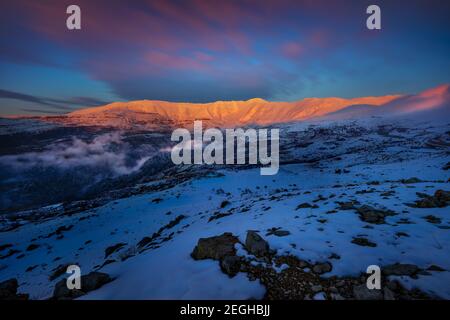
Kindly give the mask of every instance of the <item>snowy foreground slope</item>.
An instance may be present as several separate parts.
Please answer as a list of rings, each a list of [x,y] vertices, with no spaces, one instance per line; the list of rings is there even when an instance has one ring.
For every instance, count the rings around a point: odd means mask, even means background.
[[[18,279],[20,293],[28,293],[31,299],[51,299],[56,283],[65,278],[64,267],[68,264],[79,264],[83,275],[96,270],[109,274],[113,280],[79,299],[242,299],[257,298],[338,299],[371,298],[354,292],[363,281],[360,277],[369,265],[378,265],[388,271],[382,280],[392,289],[384,292],[384,298],[408,298],[425,297],[450,299],[450,232],[449,201],[440,199],[439,206],[433,205],[432,197],[438,189],[449,191],[449,170],[450,126],[446,118],[438,122],[419,121],[416,116],[416,121],[405,119],[376,119],[353,121],[302,123],[282,126],[281,143],[282,162],[279,173],[274,176],[260,176],[259,168],[176,167],[165,172],[166,178],[140,186],[143,191],[131,196],[115,199],[96,207],[87,205],[69,214],[57,204],[42,210],[63,212],[41,221],[14,218],[22,226],[0,233],[0,282],[12,278]],[[222,270],[218,261],[211,259],[195,260],[191,255],[200,238],[219,236],[226,232],[238,237],[239,243],[232,243],[243,263],[235,276],[231,277]],[[257,258],[245,248],[248,230],[255,230],[269,245],[271,254]],[[12,222],[6,218],[2,221],[3,231]],[[168,184],[168,179],[178,179],[180,183]],[[426,199],[432,205],[421,205]],[[403,291],[396,289],[400,284]]]

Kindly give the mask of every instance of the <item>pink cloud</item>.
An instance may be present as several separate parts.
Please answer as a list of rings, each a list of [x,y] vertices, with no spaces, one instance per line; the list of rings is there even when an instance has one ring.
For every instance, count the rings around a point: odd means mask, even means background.
[[[302,55],[303,54],[305,50],[303,46],[297,42],[286,42],[286,43],[282,45],[281,50],[282,54],[286,57],[291,59],[295,59]]]

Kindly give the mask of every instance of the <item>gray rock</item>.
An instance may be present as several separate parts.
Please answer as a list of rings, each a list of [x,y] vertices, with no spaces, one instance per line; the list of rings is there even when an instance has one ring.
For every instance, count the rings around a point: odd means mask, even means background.
[[[383,296],[384,300],[395,300],[395,294],[387,287],[386,286],[383,290]]]
[[[323,287],[320,285],[315,285],[311,287],[311,290],[315,293],[317,293],[323,290]]]
[[[267,242],[260,236],[254,231],[248,231],[247,234],[245,244],[246,249],[252,254],[256,256],[263,256],[268,254],[269,252],[269,246]]]
[[[313,266],[313,272],[317,274],[321,274],[329,272],[332,270],[332,266],[330,263],[327,262],[323,263],[319,263]]]
[[[381,224],[385,223],[385,217],[387,216],[391,216],[395,215],[395,212],[390,210],[379,210],[367,205],[364,205],[358,208],[357,209],[357,213],[358,211],[361,220],[370,223],[377,224]]]
[[[233,277],[239,272],[241,264],[241,260],[240,257],[233,255],[229,255],[231,256],[226,256],[220,261],[220,265],[223,272],[227,274],[231,277]]]
[[[365,238],[359,237],[354,237],[351,242],[357,245],[361,246],[376,247],[377,245],[376,243],[372,242]]]
[[[118,243],[116,244],[111,246],[105,249],[105,258],[104,256],[105,260],[108,256],[117,251],[126,245],[126,243]]]
[[[27,300],[28,298],[28,294],[17,294],[18,284],[18,283],[17,279],[13,278],[8,280],[7,280],[0,283],[0,300]]]
[[[331,293],[330,295],[332,300],[347,300],[344,297],[339,294],[335,293]]]
[[[402,276],[402,275],[409,276],[413,276],[417,274],[421,269],[415,265],[411,264],[403,264],[397,263],[395,264],[386,266],[382,268],[382,273],[386,275],[387,276],[393,275]]]
[[[223,235],[206,238],[200,238],[196,246],[191,254],[192,258],[196,260],[206,259],[210,259],[219,260],[227,256],[231,256],[235,255],[236,251],[234,245],[238,242],[238,238],[234,236],[230,233],[224,233]]]
[[[274,235],[280,237],[286,236],[291,234],[290,233],[290,232],[286,230],[277,230],[273,232]]]
[[[53,299],[62,300],[68,300],[77,298],[91,291],[95,290],[112,281],[111,277],[108,274],[99,272],[92,272],[88,274],[81,276],[81,289],[68,289],[66,283],[67,279],[63,279],[56,283],[53,294]]]
[[[353,293],[356,300],[382,300],[383,296],[382,291],[378,289],[375,289],[369,290],[366,285],[367,284],[363,284],[358,286],[353,287]]]

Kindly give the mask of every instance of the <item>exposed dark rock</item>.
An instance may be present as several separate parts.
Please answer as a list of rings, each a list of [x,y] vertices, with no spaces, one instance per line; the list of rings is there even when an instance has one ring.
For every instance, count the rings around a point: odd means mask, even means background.
[[[36,244],[30,244],[26,249],[26,251],[32,251],[38,248],[40,245]]]
[[[404,179],[400,180],[402,183],[407,184],[411,184],[423,182],[422,180],[416,177],[411,177],[413,178]]]
[[[269,244],[255,231],[248,231],[247,234],[245,244],[247,251],[254,255],[259,257],[267,255],[269,252]]]
[[[235,246],[234,248],[235,243],[239,242],[238,238],[234,236],[230,233],[224,233],[223,235],[206,238],[199,238],[198,242],[191,255],[195,260],[208,259],[220,260],[226,256],[235,255],[236,251]]]
[[[9,249],[8,252],[3,255],[0,256],[0,259],[4,259],[9,257],[15,254],[20,252],[19,250],[13,249]]]
[[[312,208],[312,205],[308,203],[301,203],[303,204],[299,204],[296,208],[296,210],[302,209],[305,208]]]
[[[91,291],[95,290],[112,281],[111,277],[108,274],[99,272],[92,272],[88,274],[81,276],[81,289],[73,289],[71,290],[67,288],[67,279],[63,279],[58,282],[55,286],[53,294],[53,299],[62,300],[68,300],[77,298]]]
[[[329,272],[332,270],[332,266],[330,263],[327,262],[323,263],[319,263],[313,266],[313,272],[317,274],[321,274]]]
[[[419,271],[420,273],[421,269],[415,265],[411,264],[403,264],[397,263],[395,264],[389,265],[382,268],[382,273],[386,275],[387,276],[393,275],[400,276],[404,275],[407,276],[415,276]]]
[[[429,271],[436,271],[441,272],[446,271],[446,270],[439,266],[435,265],[432,265],[426,269]]]
[[[220,208],[223,208],[229,205],[231,203],[227,200],[226,200],[222,201],[222,202],[220,206]]]
[[[18,294],[17,291],[18,287],[18,283],[17,279],[13,278],[2,282],[0,282],[0,300],[27,300],[29,296],[27,295],[29,294]]]
[[[12,244],[3,244],[5,245],[0,245],[0,251],[4,251],[2,250],[12,247]]]
[[[290,233],[290,232],[286,230],[281,230],[281,228],[277,228],[273,227],[275,228],[268,229],[266,235],[266,236],[273,235],[280,237],[286,236],[291,234]]]
[[[353,293],[356,300],[383,300],[383,294],[381,290],[377,289],[368,289],[366,284],[363,284],[353,287]]]
[[[167,224],[162,227],[150,237],[145,237],[139,241],[137,245],[139,249],[140,248],[143,248],[155,242],[156,238],[157,240],[165,230],[168,230],[179,224],[182,220],[186,218],[187,217],[181,214]],[[166,241],[169,240],[166,237]]]
[[[423,217],[428,222],[434,224],[440,224],[442,222],[440,218],[433,215],[428,215]]]
[[[222,271],[232,277],[234,276],[239,272],[241,264],[241,258],[235,255],[230,255],[223,257],[220,262],[220,264]]]
[[[34,265],[27,267],[28,268],[24,271],[26,272],[30,272],[39,266],[37,265]]]
[[[430,196],[422,193],[418,195],[418,196],[422,198],[422,199],[415,201],[415,204],[411,205],[412,207],[423,208],[440,208],[448,206],[450,203],[450,191],[438,190],[437,190],[433,196]]]
[[[75,263],[64,263],[66,264],[61,264],[57,266],[57,267],[52,270],[53,271],[51,275],[49,276],[49,280],[52,281],[59,277],[67,271],[67,267],[74,264]]]
[[[376,243],[372,242],[365,238],[359,237],[354,237],[351,242],[357,245],[361,246],[376,247],[377,245]]]
[[[209,222],[225,217],[233,214],[233,212],[227,212],[223,213],[219,212],[217,212],[209,218],[208,221]]]
[[[359,215],[361,220],[366,222],[369,223],[377,224],[381,224],[385,223],[385,217],[387,216],[391,216],[395,215],[395,212],[390,210],[379,210],[367,205],[364,205],[356,209]]]
[[[350,201],[346,202],[337,202],[338,206],[339,205],[338,209],[341,210],[351,210],[355,209],[355,205],[359,205],[359,202],[357,201]]]
[[[116,244],[111,246],[105,249],[105,257],[103,258],[106,258],[113,253],[125,246],[128,243],[118,243]]]

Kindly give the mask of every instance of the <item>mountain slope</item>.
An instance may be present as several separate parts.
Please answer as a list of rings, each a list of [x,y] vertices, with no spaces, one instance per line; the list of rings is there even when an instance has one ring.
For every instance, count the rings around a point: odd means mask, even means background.
[[[379,106],[400,98],[400,96],[393,95],[391,96],[355,98],[351,99],[333,98],[310,98],[294,102],[270,102],[258,98],[245,101],[220,101],[202,104],[190,103],[176,103],[161,101],[153,101],[147,100],[127,102],[116,102],[103,106],[79,110],[58,118],[48,117],[49,120],[79,125],[99,125],[126,128],[141,128],[150,129],[156,125],[163,126],[191,126],[194,120],[202,120],[209,126],[217,126],[221,127],[254,124],[262,125],[273,123],[279,123],[309,119],[324,115],[354,105],[361,104]]]

